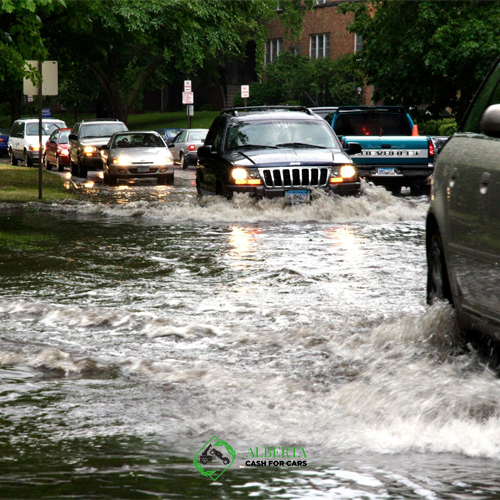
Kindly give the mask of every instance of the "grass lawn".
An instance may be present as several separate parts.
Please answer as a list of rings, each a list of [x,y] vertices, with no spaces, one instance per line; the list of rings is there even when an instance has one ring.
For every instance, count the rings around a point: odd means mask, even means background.
[[[42,178],[42,200],[38,199],[38,168],[20,167],[6,166],[0,165],[0,203],[5,202],[23,202],[34,201],[51,202],[55,200],[68,199],[75,199],[78,197],[64,186],[65,181],[58,175],[44,170]]]
[[[187,115],[185,111],[161,113],[149,113],[129,115],[128,120],[128,126],[130,130],[155,130],[161,128],[187,128]],[[220,111],[195,111],[195,115],[191,117],[191,128],[209,128],[215,117],[219,115]]]

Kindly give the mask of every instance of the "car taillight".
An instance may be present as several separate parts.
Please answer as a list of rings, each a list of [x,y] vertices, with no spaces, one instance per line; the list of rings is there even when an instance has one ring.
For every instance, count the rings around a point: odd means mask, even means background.
[[[188,150],[190,151],[194,151],[196,150],[196,146],[193,144],[192,144],[188,146]]]
[[[432,157],[434,157],[435,153],[435,150],[434,145],[431,139],[429,137],[428,142],[428,152],[429,158]]]

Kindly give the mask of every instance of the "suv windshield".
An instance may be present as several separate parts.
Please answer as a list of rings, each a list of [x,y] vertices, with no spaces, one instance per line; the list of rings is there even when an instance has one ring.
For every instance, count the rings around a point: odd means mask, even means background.
[[[305,147],[338,148],[340,147],[326,122],[319,121],[299,120],[273,120],[253,121],[235,121],[229,124],[226,140],[226,149],[236,149],[247,146],[266,147],[285,147],[289,146],[298,147]]]
[[[64,123],[59,124],[51,123],[42,123],[42,135],[50,135],[56,129],[61,128],[66,125],[62,124]],[[26,126],[26,134],[31,136],[32,135],[36,136],[39,135],[39,126],[38,122],[34,123],[28,123]]]
[[[81,130],[81,138],[89,138],[108,137],[112,135],[116,132],[127,131],[123,123],[118,122],[116,123],[104,123],[94,124],[82,125]]]
[[[338,136],[412,136],[412,131],[405,116],[399,113],[381,113],[377,111],[370,111],[366,112],[361,112],[340,114],[335,123],[335,131]]]

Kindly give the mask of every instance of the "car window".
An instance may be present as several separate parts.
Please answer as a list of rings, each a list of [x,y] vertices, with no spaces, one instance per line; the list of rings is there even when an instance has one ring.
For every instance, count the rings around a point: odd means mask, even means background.
[[[222,140],[223,133],[226,121],[225,117],[217,117],[214,121],[209,130],[206,137],[205,141],[205,145],[210,145],[214,151],[220,151]]]
[[[111,148],[121,148],[119,149],[128,148],[151,147],[166,147],[163,141],[157,134],[139,133],[131,133],[127,134],[116,134]]]
[[[180,142],[184,142],[186,138],[187,132],[185,131],[183,131],[176,137],[175,142],[180,143]]]
[[[199,141],[204,140],[206,136],[206,132],[198,131],[194,132],[189,132],[188,135],[188,140],[193,141]]]
[[[64,126],[62,122],[58,124],[56,123],[42,123],[42,135],[50,135],[54,131]],[[39,135],[39,123],[37,122],[27,123],[26,130],[26,134],[30,136],[34,136]]]
[[[68,129],[67,131],[63,131],[59,133],[59,138],[58,142],[61,144],[67,144],[69,141],[69,136],[70,132]]]
[[[489,105],[500,103],[500,91],[499,87],[500,75],[500,62],[493,70],[480,88],[467,112],[465,117],[460,127],[460,132],[467,132],[480,133],[480,123],[483,113]]]
[[[376,111],[368,111],[366,112],[340,114],[335,122],[334,129],[337,135],[342,136],[389,136],[393,135],[402,136],[409,136],[413,133],[409,126],[408,121],[405,116],[399,113],[383,113]]]
[[[49,141],[54,142],[56,142],[58,134],[59,133],[57,129],[56,131],[52,132],[52,133],[49,138]]]
[[[114,133],[127,130],[123,123],[118,122],[116,123],[111,123],[87,124],[81,126],[81,139],[89,138],[93,138],[106,137],[113,135]]]
[[[252,145],[273,146],[291,144],[295,143],[319,147],[334,148],[338,148],[339,146],[336,141],[335,137],[328,125],[325,121],[293,120],[264,120],[262,121],[237,121],[233,122],[229,125],[226,139],[226,149],[236,149],[241,146]]]

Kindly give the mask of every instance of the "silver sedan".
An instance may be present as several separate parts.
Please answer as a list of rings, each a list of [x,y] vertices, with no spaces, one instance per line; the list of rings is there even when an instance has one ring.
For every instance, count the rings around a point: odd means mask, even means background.
[[[116,185],[118,179],[126,179],[148,177],[153,177],[157,179],[159,184],[173,184],[174,179],[173,156],[158,133],[153,131],[116,132],[110,139],[107,145],[101,148],[101,155],[103,166],[104,182],[110,185]]]
[[[187,169],[189,165],[196,165],[198,158],[197,152],[199,147],[203,145],[208,129],[189,129],[181,132],[176,136],[171,144],[168,145],[173,154],[174,160],[179,162],[182,169]]]

